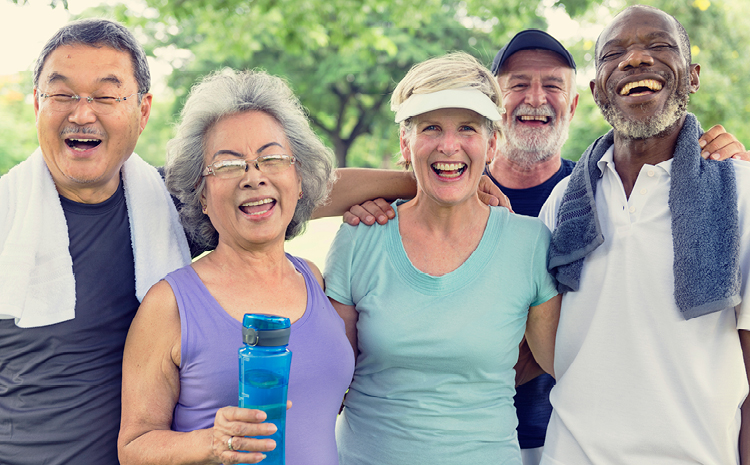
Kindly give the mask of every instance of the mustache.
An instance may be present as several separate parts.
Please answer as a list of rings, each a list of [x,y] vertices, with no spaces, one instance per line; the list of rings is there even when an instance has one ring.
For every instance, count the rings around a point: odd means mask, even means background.
[[[85,126],[71,125],[63,128],[60,133],[60,137],[70,134],[77,134],[103,136],[105,135],[104,132],[96,128],[89,126]]]
[[[525,103],[523,103],[515,108],[512,115],[514,118],[522,115],[533,116],[541,116],[554,117],[555,115],[554,109],[552,107],[549,103],[545,103],[539,107],[535,107]]]

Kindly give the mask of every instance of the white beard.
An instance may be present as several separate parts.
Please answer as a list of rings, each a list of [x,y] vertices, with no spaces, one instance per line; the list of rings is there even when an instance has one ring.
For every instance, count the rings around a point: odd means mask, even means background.
[[[536,109],[525,103],[517,107],[509,118],[502,126],[504,137],[499,146],[499,153],[515,164],[530,167],[558,155],[569,134],[570,117],[568,113],[563,114],[561,119],[556,119],[554,111],[548,103]],[[542,128],[524,127],[522,123],[518,123],[516,118],[519,114],[549,116],[552,121]]]

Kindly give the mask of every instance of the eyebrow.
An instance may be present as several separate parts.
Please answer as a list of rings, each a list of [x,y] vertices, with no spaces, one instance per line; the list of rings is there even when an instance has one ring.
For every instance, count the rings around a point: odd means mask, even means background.
[[[565,84],[565,80],[563,77],[552,75],[546,75],[541,78],[541,82],[548,82],[550,81],[562,84]],[[509,81],[516,80],[531,80],[532,76],[528,74],[517,73],[519,74],[511,74],[507,77]]]
[[[212,160],[216,158],[217,156],[222,155],[229,155],[235,157],[244,159],[244,155],[236,151],[227,149],[223,149],[218,151],[212,156]],[[256,149],[256,154],[260,154],[262,152],[266,149],[272,146],[277,146],[283,149],[283,147],[280,143],[276,142],[270,142],[260,147],[257,151]]]
[[[528,74],[518,73],[514,73],[512,74],[508,74],[508,79],[511,80],[530,80],[531,78],[532,77]]]
[[[216,159],[217,156],[222,155],[230,155],[239,158],[243,158],[244,160],[244,155],[238,152],[231,150],[222,149],[213,154],[212,159]]]
[[[655,31],[646,35],[645,38],[649,40],[660,39],[666,39],[670,44],[674,45],[678,43],[675,39],[670,33],[663,31]],[[617,38],[611,39],[602,45],[599,49],[600,52],[606,48],[610,46],[617,46],[632,39],[632,37],[627,37],[625,38]]]
[[[53,71],[48,77],[46,81],[47,84],[51,84],[59,81],[68,83],[69,79],[68,77],[57,72]],[[114,75],[111,74],[106,76],[99,79],[98,82],[103,83],[110,83],[115,85],[120,88],[123,84],[121,79]]]
[[[256,152],[258,155],[266,149],[272,146],[276,146],[283,149],[283,147],[280,143],[276,142],[270,142],[260,147]]]

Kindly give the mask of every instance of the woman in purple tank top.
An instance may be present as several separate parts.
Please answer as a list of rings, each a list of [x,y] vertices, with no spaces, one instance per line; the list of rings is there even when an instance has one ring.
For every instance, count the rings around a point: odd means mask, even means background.
[[[288,397],[293,404],[287,413],[286,456],[288,465],[329,465],[338,463],[334,432],[336,416],[353,373],[354,358],[341,321],[322,291],[322,277],[316,266],[284,253],[284,241],[299,234],[314,209],[325,201],[332,178],[331,154],[311,130],[299,103],[283,80],[261,72],[222,72],[210,76],[194,89],[183,110],[177,137],[169,142],[166,175],[168,189],[182,202],[181,220],[194,245],[212,251],[155,285],[145,297],[130,329],[124,353],[122,421],[118,445],[121,463],[180,464],[184,463],[227,464],[260,462],[275,445],[274,440],[250,438],[274,433],[275,428],[262,411],[238,408],[238,374],[237,349],[242,345],[241,322],[244,313],[268,313],[288,317],[293,323],[289,346],[293,355]]]

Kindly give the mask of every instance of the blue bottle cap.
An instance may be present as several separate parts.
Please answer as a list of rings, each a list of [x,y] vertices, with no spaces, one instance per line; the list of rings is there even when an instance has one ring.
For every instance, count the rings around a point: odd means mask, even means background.
[[[243,342],[252,346],[280,346],[287,345],[291,330],[291,324],[289,318],[272,315],[260,314],[245,314],[243,320]]]

